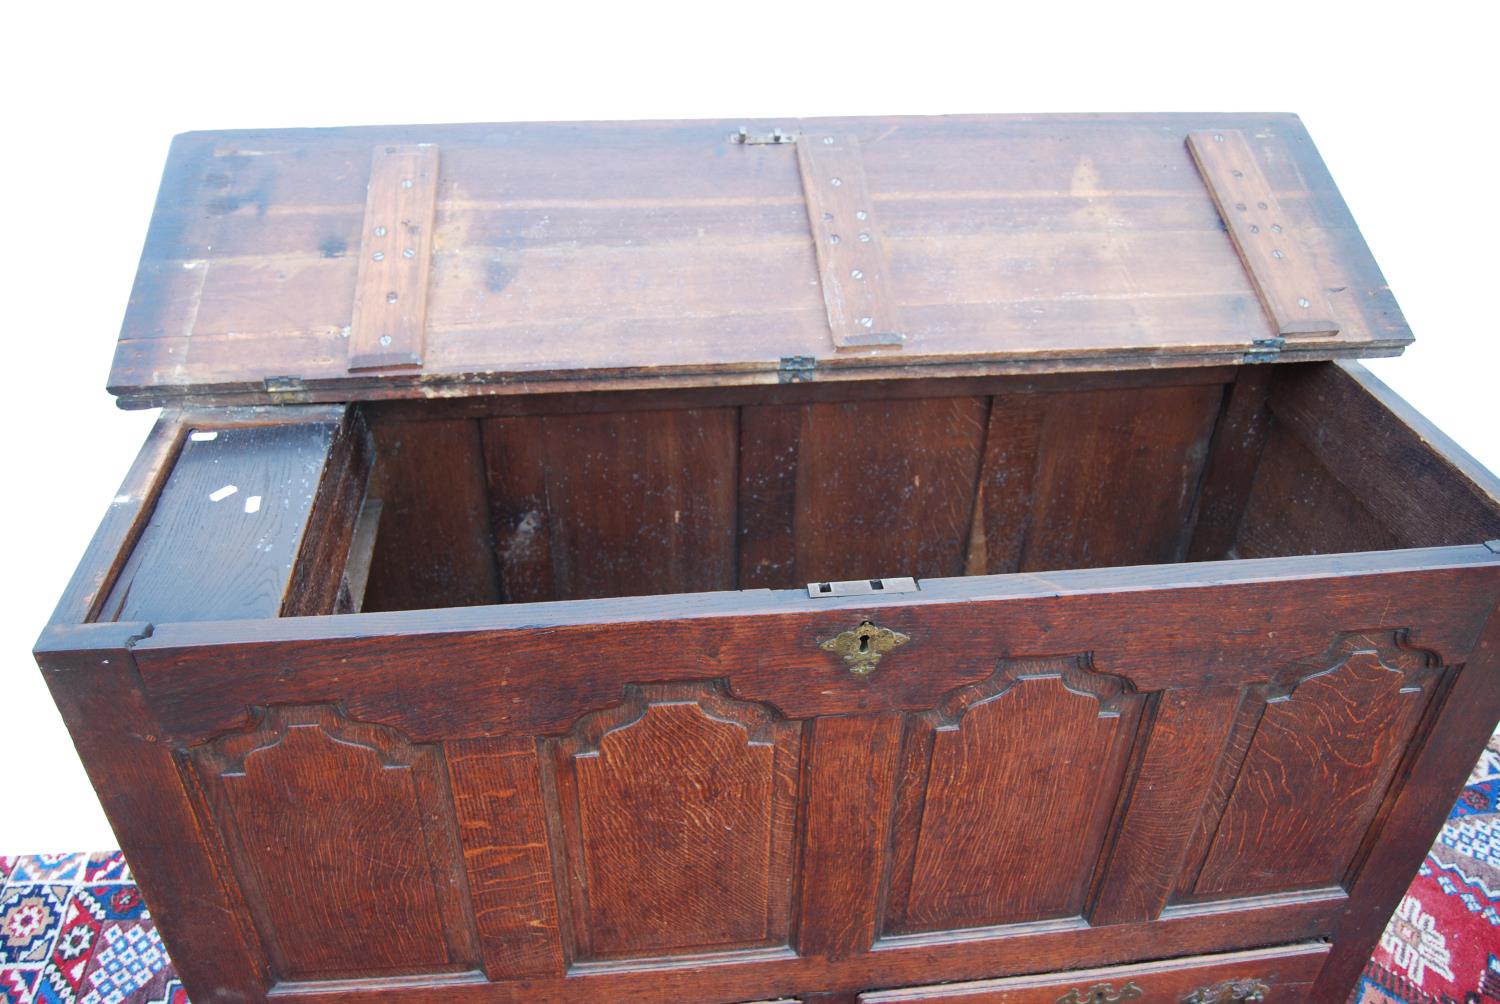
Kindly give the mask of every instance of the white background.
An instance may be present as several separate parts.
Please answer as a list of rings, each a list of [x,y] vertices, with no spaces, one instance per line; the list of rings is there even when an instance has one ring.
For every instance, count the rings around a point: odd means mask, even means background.
[[[92,10],[28,2],[9,8],[0,54],[5,145],[0,160],[4,473],[0,491],[0,854],[113,848],[114,841],[28,652],[155,415],[117,411],[103,387],[170,136],[191,129],[413,122],[1049,111],[1293,111],[1301,113],[1419,338],[1403,359],[1373,362],[1373,370],[1492,469],[1500,469],[1495,399],[1500,386],[1494,303],[1500,190],[1495,114],[1499,4],[1412,5],[1285,3],[1108,4],[858,4],[525,5],[215,3],[186,5],[113,4]]]

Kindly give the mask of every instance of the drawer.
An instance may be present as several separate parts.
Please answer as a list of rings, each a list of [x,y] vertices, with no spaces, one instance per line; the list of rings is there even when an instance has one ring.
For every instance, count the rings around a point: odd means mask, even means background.
[[[1233,1004],[1237,1002],[1262,1001],[1290,1004],[1307,1000],[1308,992],[1330,949],[1324,942],[1080,971],[865,993],[858,996],[860,1004],[1089,1004],[1108,1004],[1137,1000],[1151,1004]]]

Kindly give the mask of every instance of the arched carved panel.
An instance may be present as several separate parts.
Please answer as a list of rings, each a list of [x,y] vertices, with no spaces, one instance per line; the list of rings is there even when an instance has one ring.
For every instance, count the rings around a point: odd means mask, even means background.
[[[373,972],[424,973],[471,968],[478,955],[464,903],[467,894],[441,753],[433,747],[413,745],[393,729],[351,721],[332,705],[266,708],[246,731],[228,734],[188,753],[201,782],[231,866],[241,886],[277,978],[287,980],[328,979]]]
[[[1354,632],[1341,635],[1312,671],[1305,663],[1280,674],[1273,683],[1193,890],[1197,896],[1251,895],[1342,884],[1428,706],[1440,668],[1437,654],[1407,645],[1404,631]]]
[[[908,720],[896,814],[885,929],[889,934],[986,926],[1081,914],[1120,789],[1142,702],[1121,678],[1091,671],[1087,656],[1009,660],[987,681],[951,692],[935,710]]]
[[[795,851],[801,723],[784,721],[764,706],[734,701],[717,682],[626,686],[623,704],[581,718],[568,736],[547,740],[544,761],[551,770],[561,829],[561,872],[567,891],[573,961],[688,954],[785,944],[790,923],[792,874]]]

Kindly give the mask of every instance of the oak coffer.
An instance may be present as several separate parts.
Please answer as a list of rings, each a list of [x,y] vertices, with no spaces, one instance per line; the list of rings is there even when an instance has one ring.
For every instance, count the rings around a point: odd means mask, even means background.
[[[194,1002],[1003,1002],[1007,1004],[1343,1000],[1500,714],[1500,484],[1352,359],[1398,353],[1412,336],[1303,127],[1294,116],[1146,115],[430,126],[185,134],[174,142],[109,381],[122,406],[164,410],[36,649],[45,676]]]

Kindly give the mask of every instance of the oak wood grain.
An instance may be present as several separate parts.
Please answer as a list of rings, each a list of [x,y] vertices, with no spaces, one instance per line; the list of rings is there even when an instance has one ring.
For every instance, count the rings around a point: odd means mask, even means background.
[[[366,988],[360,997],[341,987],[299,986],[299,993],[316,1004],[345,1004],[367,998],[372,990],[399,1004],[427,1001],[438,991],[446,1003],[473,1004],[483,1001],[536,1001],[553,1004],[600,998],[623,1004],[659,1004],[664,999],[700,1004],[753,1000],[788,984],[823,987],[820,993],[860,992],[874,986],[898,988],[929,985],[935,970],[954,980],[993,978],[998,975],[1053,973],[1139,961],[1291,944],[1316,938],[1325,927],[1331,903],[1314,900],[1273,906],[1246,903],[1231,926],[1224,917],[1182,918],[1115,928],[1106,936],[1082,926],[1061,930],[1025,930],[970,939],[943,938],[933,943],[888,944],[867,956],[840,961],[780,957],[739,961],[694,959],[670,966],[656,965],[622,969],[578,968],[566,979],[509,984],[428,981],[420,986],[385,985]]]
[[[170,947],[179,977],[197,987],[222,988],[221,1000],[260,1001],[273,980],[262,944],[248,920],[244,897],[225,866],[212,833],[195,807],[191,772],[180,769],[144,693],[129,650],[131,639],[150,628],[137,622],[75,625],[44,637],[37,646],[37,660],[122,848],[132,862],[132,875],[148,902],[154,923]]]
[[[371,425],[379,460],[371,478],[369,495],[382,501],[381,523],[369,573],[364,608],[372,611],[497,603],[501,595],[489,520],[479,422],[460,420],[395,424],[376,422]]]
[[[905,933],[1043,920],[1080,914],[1121,783],[1139,709],[1139,700],[1121,700],[1120,682],[1085,672],[1071,659],[1009,663],[994,678],[947,697],[924,724],[933,731],[922,775],[902,777],[902,784],[923,786],[921,819],[914,832],[897,832],[896,840],[913,846],[892,856],[898,866],[910,863],[910,877],[893,878],[887,918],[888,931]],[[985,862],[1008,862],[1005,869],[987,867]]]
[[[1201,895],[1240,895],[1344,883],[1357,849],[1377,811],[1429,699],[1436,661],[1432,654],[1378,647],[1362,638],[1346,647],[1335,664],[1297,683],[1287,696],[1275,698],[1266,706],[1194,891]]]
[[[1260,460],[1271,421],[1266,401],[1273,371],[1263,366],[1243,366],[1227,389],[1223,406],[1215,426],[1190,521],[1191,532],[1182,556],[1187,561],[1214,560],[1231,557]]]
[[[859,1004],[945,1004],[950,1001],[965,1004],[1059,1004],[1063,1001],[1118,1000],[1180,1000],[1196,991],[1236,980],[1264,983],[1263,999],[1280,1002],[1308,1001],[1310,985],[1328,956],[1328,946],[1317,942],[1281,947],[1266,948],[1219,956],[1202,956],[1141,965],[1083,970],[1067,974],[1051,974],[859,994]],[[1090,997],[1093,992],[1104,994],[1102,998]],[[1133,995],[1125,988],[1134,987]]]
[[[445,758],[452,785],[456,815],[486,975],[493,981],[562,976],[565,969],[555,888],[552,874],[536,743],[529,738],[513,737],[501,739],[483,739],[445,744]]]
[[[795,563],[797,578],[780,584],[906,575],[922,577],[960,574],[963,570],[985,432],[986,401],[980,397],[950,399],[810,405],[803,409],[796,470]]]
[[[148,518],[100,610],[100,618],[123,620],[229,619],[332,612],[369,464],[362,426],[351,420],[184,429],[180,447]]]
[[[349,334],[348,364],[351,371],[422,365],[428,294],[439,177],[439,151],[431,144],[410,145],[377,145],[372,155]]]
[[[1471,655],[1451,679],[1451,687],[1440,695],[1439,713],[1427,731],[1429,737],[1406,764],[1404,781],[1383,818],[1383,833],[1390,835],[1372,845],[1352,882],[1333,952],[1313,989],[1314,1001],[1354,984],[1430,846],[1427,836],[1440,830],[1469,774],[1472,749],[1483,746],[1500,716],[1500,615],[1492,614]]]
[[[983,483],[985,569],[993,573],[1174,561],[1179,556],[1222,394],[1220,388],[1211,385],[1131,391],[1049,395],[1039,401],[996,399],[990,416]]]
[[[879,905],[890,837],[892,798],[901,743],[901,722],[894,716],[860,716],[818,718],[811,727],[810,759],[805,784],[806,821],[802,839],[798,954],[843,959],[869,951],[879,933]]]
[[[1374,500],[1362,498],[1336,478],[1283,423],[1273,423],[1246,504],[1232,554],[1247,558],[1295,554],[1334,554],[1343,552],[1400,548],[1402,544],[1399,533],[1391,530],[1370,510]]]
[[[179,410],[169,410],[162,413],[134,461],[81,559],[50,619],[52,624],[78,624],[96,620],[110,590],[148,523],[160,492],[167,483],[176,455],[187,432]]]
[[[605,707],[648,666],[654,681],[713,679],[732,675],[737,698],[766,702],[797,719],[848,712],[925,711],[950,690],[987,679],[997,658],[1029,651],[1091,651],[1096,669],[1127,678],[1140,690],[1265,683],[1292,653],[1323,653],[1332,634],[1352,624],[1393,623],[1414,626],[1419,643],[1457,664],[1471,646],[1500,586],[1500,555],[1477,547],[1173,568],[1193,585],[1132,570],[1062,573],[1018,583],[1020,594],[1005,595],[1006,577],[927,581],[919,604],[894,599],[808,600],[806,593],[647,598],[286,620],[221,624],[199,633],[189,624],[164,625],[134,648],[165,728],[191,741],[241,721],[247,704],[343,699],[356,718],[397,727],[418,742],[512,733],[555,733],[568,729],[581,707]],[[869,618],[914,638],[865,680],[855,677],[818,643]],[[1422,569],[1442,557],[1461,562]],[[347,687],[348,674],[359,674],[359,688]],[[1345,623],[1329,624],[1332,609]]]
[[[558,599],[555,559],[552,547],[552,516],[549,500],[549,472],[547,431],[544,418],[515,416],[496,418],[481,422],[490,519],[503,599],[509,602],[532,602]]]
[[[1093,925],[1155,919],[1166,906],[1187,858],[1197,816],[1194,810],[1203,803],[1217,763],[1225,757],[1225,747],[1242,694],[1234,687],[1208,687],[1192,690],[1170,690],[1160,693],[1152,711],[1145,746],[1133,778],[1127,807],[1115,830],[1113,844],[1087,915]]]
[[[1275,334],[1286,337],[1318,336],[1325,339],[1337,336],[1339,328],[1316,266],[1261,170],[1249,136],[1236,129],[1208,129],[1189,132],[1186,143],[1257,291]]]
[[[792,405],[753,405],[740,408],[738,530],[738,588],[782,588],[797,585],[796,542],[797,487],[802,409]]]
[[[692,684],[628,687],[623,704],[581,719],[568,736],[547,743],[560,814],[577,962],[784,944],[790,930],[792,865],[795,853],[801,725],[778,720],[764,708],[728,700],[718,686]]]
[[[520,392],[540,386],[607,387],[775,382],[782,357],[813,356],[822,372],[908,378],[939,362],[986,372],[1237,363],[1268,334],[1255,292],[1182,139],[1195,128],[1233,129],[1254,136],[1267,187],[1315,260],[1340,334],[1300,336],[1285,360],[1391,354],[1411,340],[1410,332],[1300,121],[1275,115],[1072,116],[979,116],[790,120],[775,124],[811,136],[855,137],[890,264],[890,293],[907,339],[904,348],[834,348],[795,154],[783,147],[738,146],[730,140],[740,122],[548,124],[361,128],[187,134],[174,142],[109,384],[132,407],[184,398],[221,403],[271,401],[265,377],[291,377],[300,400]],[[443,158],[421,368],[350,373],[344,332],[355,304],[371,148],[421,143],[440,146]]]
[[[327,705],[268,710],[252,730],[227,735],[193,752],[193,763],[207,791],[214,819],[277,977],[287,980],[471,968],[478,959],[465,885],[454,877],[461,864],[446,777],[437,748],[412,746],[388,730],[352,722]],[[350,925],[347,918],[368,915],[369,925]]]
[[[498,557],[519,599],[571,599],[732,588],[735,580],[738,415],[732,408],[488,420],[483,426]]]
[[[890,290],[890,265],[866,180],[857,137],[847,134],[807,133],[795,143],[800,177],[818,264],[818,271],[833,344],[836,348],[883,345],[899,348],[904,340],[900,321]]]
[[[1329,474],[1359,499],[1385,531],[1405,547],[1425,546],[1434,541],[1481,540],[1500,538],[1500,482],[1363,368],[1356,365],[1300,368],[1277,373],[1268,404],[1278,423],[1286,428]]]

